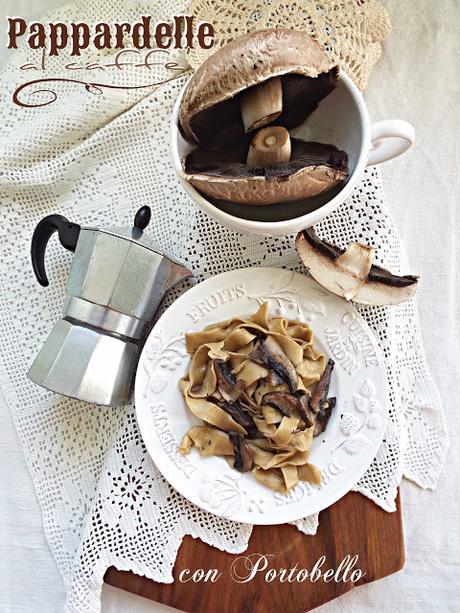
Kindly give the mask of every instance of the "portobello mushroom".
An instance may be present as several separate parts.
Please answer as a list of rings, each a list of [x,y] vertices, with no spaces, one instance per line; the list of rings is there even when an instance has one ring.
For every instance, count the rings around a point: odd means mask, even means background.
[[[215,52],[200,66],[190,80],[184,92],[179,113],[179,124],[184,137],[190,142],[204,146],[221,147],[240,142],[247,132],[272,123],[291,129],[300,125],[324,97],[332,91],[338,79],[338,68],[328,56],[323,47],[305,32],[280,28],[254,31],[232,41]]]
[[[336,398],[334,397],[321,402],[319,411],[316,416],[314,429],[313,436],[316,437],[323,432],[326,428],[332,412],[336,405]]]
[[[293,410],[298,410],[301,419],[305,424],[307,428],[312,427],[315,423],[317,416],[312,410],[309,403],[310,396],[306,390],[297,390],[294,395],[284,392],[270,392],[265,394],[261,400],[261,404],[265,404],[273,407],[277,409],[286,416],[290,417]]]
[[[322,405],[326,400],[328,395],[331,378],[332,371],[335,363],[332,359],[329,359],[326,365],[326,367],[317,384],[315,390],[312,395],[309,405],[314,414],[318,415],[322,407]]]
[[[298,409],[298,403],[297,398],[291,394],[284,392],[275,391],[266,393],[261,399],[261,404],[271,406],[277,409],[286,416],[290,417],[293,410]]]
[[[348,155],[334,146],[291,138],[285,129],[283,134],[279,129],[269,127],[260,131],[267,131],[263,141],[275,139],[275,144],[265,152],[266,158],[260,156],[260,144],[257,158],[254,154],[260,132],[257,133],[250,148],[245,144],[221,149],[199,148],[192,150],[186,158],[184,170],[186,179],[200,191],[208,196],[226,201],[256,205],[266,205],[308,198],[329,190],[343,183],[348,177]],[[291,154],[283,160],[283,151]],[[286,150],[287,138],[290,144]],[[281,142],[280,132],[284,136]]]
[[[265,365],[271,370],[275,371],[276,375],[280,377],[287,385],[290,392],[293,393],[296,391],[298,384],[298,378],[297,373],[292,363],[284,352],[281,346],[274,337],[261,334],[258,339],[254,351],[249,354],[249,358],[254,361]]]
[[[252,453],[242,434],[234,431],[229,431],[228,434],[230,440],[234,446],[234,468],[241,472],[246,472],[252,468],[253,459],[252,461]]]
[[[236,401],[232,403],[224,401],[225,402],[218,402],[213,398],[209,400],[214,403],[227,413],[240,425],[245,429],[249,438],[254,438],[257,434],[257,428],[251,415]]]
[[[312,227],[297,234],[296,243],[296,249],[305,267],[316,281],[332,292],[356,303],[368,305],[384,305],[397,304],[408,300],[414,296],[418,282],[418,277],[412,275],[398,276],[372,263],[374,252],[373,248],[357,243],[351,243],[346,250],[340,248],[319,238]]]
[[[221,359],[214,359],[213,362],[217,378],[218,389],[222,396],[227,402],[231,403],[235,402],[244,391],[245,387],[244,381],[238,381],[237,377],[231,372],[226,362]]]
[[[282,384],[283,380],[274,370],[270,370],[269,373],[265,379],[266,382],[270,385],[274,387],[275,387]]]
[[[306,425],[309,428],[313,426],[315,422],[316,418],[316,414],[312,410],[310,405],[310,401],[311,395],[303,390],[298,390],[296,393],[297,400],[298,402],[297,407],[299,411],[302,420]]]
[[[304,32],[286,29],[270,29],[252,32],[225,45],[206,60],[191,79],[184,92],[179,113],[179,127],[185,139],[199,147],[188,154],[183,162],[184,178],[204,195],[223,201],[256,205],[266,205],[309,198],[338,186],[348,178],[348,155],[332,145],[291,140],[288,130],[299,126],[334,88],[339,76],[338,68],[329,58],[322,46]]]

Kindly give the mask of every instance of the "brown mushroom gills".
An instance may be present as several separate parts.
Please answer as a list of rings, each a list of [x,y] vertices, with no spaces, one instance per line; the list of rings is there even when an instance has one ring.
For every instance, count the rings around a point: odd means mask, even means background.
[[[317,107],[320,101],[332,91],[338,78],[338,68],[334,67],[333,69],[314,78],[295,74],[288,74],[280,76],[282,91],[282,110],[272,125],[280,125],[290,130],[300,125]],[[205,147],[221,147],[225,145],[239,143],[243,140],[247,149],[251,136],[245,133],[241,110],[242,97],[248,96],[252,89],[262,87],[259,84],[196,114],[191,120],[190,125],[199,142]]]
[[[276,178],[281,180],[308,166],[324,166],[342,172],[346,175],[348,171],[348,161],[347,154],[334,146],[291,138],[291,159],[287,162],[271,166],[247,166],[247,145],[241,145],[218,150],[202,148],[197,148],[191,151],[185,161],[185,171],[187,175],[195,175],[200,174],[217,177],[241,178],[262,177],[267,179]]]
[[[250,166],[246,164],[247,152],[247,144],[236,147],[227,147],[220,150],[197,148],[190,153],[185,160],[185,171],[188,181],[206,196],[233,203],[248,203],[252,205],[264,205],[290,202],[313,197],[321,193],[329,191],[342,185],[348,176],[348,161],[347,154],[331,145],[291,139],[291,159],[287,162],[271,166]]]

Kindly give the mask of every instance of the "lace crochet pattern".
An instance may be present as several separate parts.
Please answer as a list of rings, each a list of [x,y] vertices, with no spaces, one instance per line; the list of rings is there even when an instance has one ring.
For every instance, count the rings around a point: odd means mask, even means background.
[[[216,32],[216,46],[220,47],[235,38],[255,29],[282,27],[303,30],[322,44],[330,55],[353,79],[360,89],[364,89],[374,66],[382,54],[381,43],[389,34],[391,27],[390,20],[386,11],[377,0],[327,0],[319,2],[314,0],[296,0],[288,2],[281,0],[238,0],[230,2],[226,0],[190,0],[187,12],[213,24]],[[193,49],[187,53],[188,61],[195,70],[216,47],[211,50]]]

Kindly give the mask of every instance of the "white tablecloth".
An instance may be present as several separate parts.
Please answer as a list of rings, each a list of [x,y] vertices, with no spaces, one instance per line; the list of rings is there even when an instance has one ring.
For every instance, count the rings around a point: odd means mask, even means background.
[[[444,0],[441,4],[419,0],[385,0],[393,22],[393,31],[384,48],[384,55],[372,75],[366,94],[372,120],[401,116],[414,124],[417,134],[417,145],[404,156],[384,166],[383,173],[386,196],[408,252],[411,272],[421,276],[418,300],[422,330],[429,365],[439,389],[450,423],[452,442],[445,469],[435,492],[426,492],[407,482],[403,482],[402,493],[406,547],[406,564],[401,572],[381,581],[368,585],[318,609],[322,613],[340,611],[356,613],[375,610],[381,613],[414,612],[460,612],[460,507],[458,503],[460,456],[456,443],[460,434],[459,418],[460,378],[458,374],[458,348],[460,344],[460,279],[456,267],[460,247],[459,148],[459,111],[460,79],[458,73],[458,29],[460,8],[458,0]],[[61,579],[44,537],[40,512],[18,440],[4,400],[0,395],[1,432],[0,443],[0,541],[3,545],[0,560],[0,611],[47,613],[62,610],[65,596]],[[103,588],[103,611],[133,613],[169,609],[112,588]],[[60,0],[36,0],[33,5],[27,0],[2,0],[6,15],[37,17],[44,11],[65,3]],[[6,49],[0,47],[0,63],[8,57]]]

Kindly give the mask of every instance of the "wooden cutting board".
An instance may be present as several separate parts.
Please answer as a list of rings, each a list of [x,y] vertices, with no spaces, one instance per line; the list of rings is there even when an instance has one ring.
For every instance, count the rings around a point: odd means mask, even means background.
[[[112,567],[106,572],[105,581],[111,585],[189,613],[300,613],[308,611],[349,591],[355,587],[377,580],[400,570],[404,563],[404,548],[400,500],[398,495],[396,513],[387,513],[361,495],[351,492],[331,507],[321,512],[318,531],[315,536],[305,536],[292,525],[254,527],[247,551],[237,556],[222,552],[188,536],[184,538],[176,559],[173,584],[161,584],[128,572],[119,571]],[[359,557],[354,569],[358,568],[365,573],[358,581],[306,581],[280,582],[279,577],[270,582],[266,582],[266,571],[272,568],[276,570],[298,568],[290,577],[296,578],[296,572],[302,569],[311,570],[322,555],[326,557],[321,572],[331,568],[337,570],[347,555]],[[250,558],[254,564],[262,553],[270,556],[266,570],[255,574],[254,578],[244,583],[238,583],[232,577],[232,567],[242,577],[247,578],[250,571],[244,569],[242,560],[235,559],[258,553]],[[208,574],[209,579],[219,577],[215,582],[202,580],[195,583],[191,578],[200,579],[202,569]],[[261,557],[258,568],[262,568],[266,562]]]

